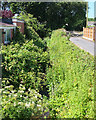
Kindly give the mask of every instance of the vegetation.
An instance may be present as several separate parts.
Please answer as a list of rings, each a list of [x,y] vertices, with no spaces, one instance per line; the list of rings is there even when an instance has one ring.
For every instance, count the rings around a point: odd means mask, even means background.
[[[12,41],[10,45],[5,46],[4,44],[2,47],[2,69],[3,77],[1,93],[3,95],[1,104],[3,108],[2,111],[2,118],[5,119],[24,119],[26,120],[31,118],[32,117],[43,114],[43,113],[46,109],[45,110],[45,105],[43,106],[42,94],[45,95],[47,95],[47,90],[45,89],[46,83],[46,72],[45,74],[46,65],[49,63],[48,52],[46,51],[47,47],[45,42],[41,39],[33,26],[31,26],[30,22],[30,18],[28,19],[26,19],[26,29],[30,30],[31,31],[27,34],[23,35],[18,31],[18,29],[13,41]],[[30,39],[28,39],[29,37],[30,35]],[[33,20],[34,22],[34,17]],[[46,92],[41,92],[44,91]]]
[[[95,26],[96,25],[91,25],[89,26],[85,27],[87,28],[91,28]]]
[[[96,21],[96,18],[88,18],[88,21]]]
[[[21,46],[17,43],[14,46],[12,42],[12,44],[8,46],[3,46],[3,52],[2,50],[3,58],[3,80],[2,85],[3,83],[2,95],[3,93],[2,102],[2,106],[4,106],[2,115],[4,119],[18,119],[24,119],[22,118],[28,119],[31,117],[35,117],[42,114],[44,110],[45,111],[50,111],[50,118],[94,118],[94,76],[93,78],[94,72],[94,61],[93,57],[89,54],[80,49],[74,45],[69,41],[69,37],[66,34],[62,28],[61,30],[57,30],[52,33],[51,39],[47,38],[45,40],[47,41],[48,49],[48,53],[47,51],[43,52],[43,50],[35,45],[33,44],[33,40],[27,41]],[[40,91],[41,89],[46,92],[43,85],[44,85],[48,88],[49,96],[47,98],[43,96],[41,96]],[[47,62],[48,60],[49,62],[48,57],[49,56],[50,56],[50,65],[51,63],[50,67]],[[47,70],[47,76],[46,74],[45,70],[46,72]],[[26,117],[25,115],[24,117],[25,113],[26,111]],[[45,67],[43,66],[47,66],[47,68]],[[41,95],[44,95],[44,91],[43,94]],[[10,113],[9,111],[10,108]]]
[[[46,24],[46,28],[50,28],[52,30],[60,28],[62,28],[62,27],[68,30],[80,30],[78,31],[82,30],[83,27],[86,26],[86,2],[25,2],[27,3],[23,2],[12,2],[8,3],[10,4],[10,9],[11,7],[12,12],[20,14],[19,13],[22,11],[26,13],[34,14],[32,15],[37,18],[40,22],[40,23],[45,24]]]
[[[14,90],[14,86],[10,85],[11,86],[6,86],[6,87],[2,89],[2,95],[3,93],[2,100],[2,104],[1,102],[2,108],[2,118],[5,120],[13,119],[16,120],[30,120],[30,118],[35,116],[35,117],[41,114],[43,114],[43,113],[45,110],[45,106],[44,101],[42,104],[42,98],[40,94],[35,90],[31,89],[27,89],[29,90],[27,92],[26,89],[22,84],[20,84],[19,89],[18,91]]]
[[[25,32],[23,36],[20,32],[18,28],[13,40],[9,46],[2,45],[2,74],[3,72],[2,89],[1,88],[0,93],[2,96],[2,100],[0,104],[2,106],[2,110],[0,110],[0,114],[2,114],[2,118],[5,120],[13,119],[11,120],[23,120],[21,119],[28,120],[32,119],[40,118],[44,113],[49,111],[50,115],[48,118],[94,118],[94,58],[89,53],[85,52],[77,47],[69,41],[70,36],[66,34],[66,30],[62,28],[63,29],[54,30],[51,35],[51,30],[58,28],[62,26],[68,30],[78,29],[81,30],[83,24],[84,26],[85,16],[84,18],[86,7],[85,9],[86,4],[84,3],[41,3],[22,3],[16,2],[18,3],[10,2],[11,8],[14,12],[16,11],[15,6],[17,9],[19,4],[19,10],[26,12],[21,14],[18,19],[24,19],[26,23],[25,26]],[[47,15],[47,19],[43,18],[44,15]],[[64,26],[67,22],[70,26]],[[61,18],[59,22],[59,19],[55,20],[57,17]],[[41,9],[43,5],[45,8]],[[30,13],[33,12],[34,16]],[[74,20],[76,16],[76,21]],[[37,14],[40,13],[40,15]]]
[[[49,87],[49,95],[50,95],[48,107],[50,112],[50,116],[53,118],[94,118],[94,60],[92,56],[88,53],[87,53],[82,50],[81,50],[68,40],[68,38],[64,32],[62,31],[64,30],[56,30],[55,32],[54,30],[51,37],[52,38],[47,41],[48,42],[48,46],[51,64],[52,64],[52,67],[48,68],[47,71],[47,80]]]

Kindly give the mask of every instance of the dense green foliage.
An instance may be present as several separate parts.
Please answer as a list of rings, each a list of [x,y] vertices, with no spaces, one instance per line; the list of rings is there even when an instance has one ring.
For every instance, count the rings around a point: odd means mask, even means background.
[[[16,12],[19,6],[19,10],[26,12],[22,14],[19,19],[24,19],[26,23],[25,26],[25,32],[23,36],[20,32],[18,27],[13,40],[9,46],[2,45],[2,74],[3,72],[2,89],[0,90],[0,94],[2,94],[2,102],[0,103],[2,106],[2,110],[0,110],[0,115],[2,111],[2,119],[11,119],[15,120],[22,119],[29,120],[31,116],[33,120],[39,116],[44,112],[49,110],[51,118],[93,118],[94,116],[94,76],[93,78],[94,72],[94,61],[93,57],[89,54],[81,50],[69,41],[69,37],[66,33],[64,29],[60,29],[53,32],[51,38],[41,39],[46,36],[50,35],[50,28],[55,29],[63,26],[65,29],[70,30],[76,29],[77,30],[81,30],[85,24],[85,13],[86,7],[85,3],[54,3],[34,3],[32,2],[28,3],[20,2],[14,3],[10,3],[12,11]],[[32,13],[34,14],[35,18],[33,17]],[[67,22],[68,26],[65,25]]]
[[[22,11],[26,13],[29,13],[34,15],[34,17],[36,17],[40,22],[41,23],[46,24],[47,29],[48,28],[55,29],[63,27],[68,30],[80,30],[78,31],[82,30],[82,29],[86,24],[86,3],[82,2],[14,2],[10,3],[10,5],[11,10],[15,13],[18,13]]]
[[[32,89],[28,89],[28,91],[26,91],[24,86],[21,85],[23,84],[20,84],[19,89],[18,91],[14,90],[14,86],[10,85],[11,86],[7,86],[0,91],[0,95],[1,93],[3,94],[2,99],[1,106],[2,104],[2,118],[5,120],[11,120],[9,119],[16,120],[30,120],[31,117],[36,117],[38,115],[42,114],[45,110],[45,105],[43,101],[42,102],[42,97],[37,91]]]
[[[6,45],[2,45],[2,74],[3,72],[2,78],[3,76],[1,93],[2,95],[2,102],[1,104],[3,109],[1,111],[0,109],[0,114],[2,111],[2,116],[4,119],[12,119],[16,120],[21,119],[29,120],[31,116],[32,117],[37,117],[35,116],[40,115],[46,110],[45,107],[44,100],[42,100],[42,95],[40,94],[47,95],[45,87],[46,85],[46,74],[45,69],[46,71],[46,65],[48,65],[49,60],[48,56],[48,52],[46,51],[47,47],[45,42],[40,37],[36,31],[35,27],[33,27],[31,23],[30,24],[30,19],[31,19],[32,22],[32,17],[24,19],[26,20],[26,30],[30,30],[23,35],[19,32],[18,28],[13,40],[11,43],[12,44],[5,46]],[[36,23],[32,24],[36,27],[37,23]],[[33,18],[33,22],[34,20],[36,18]],[[46,92],[41,92],[44,91]],[[44,103],[44,107],[43,105]]]
[[[39,38],[43,38],[50,35],[51,34],[51,30],[50,29],[46,29],[45,24],[40,23],[37,19],[38,18],[34,18],[32,14],[28,14],[20,13],[20,14],[19,18],[18,16],[14,18],[20,19],[25,21],[24,27],[24,31],[25,37],[26,38],[29,40],[33,39],[36,40]],[[16,36],[20,33],[18,33],[14,36]],[[17,42],[21,40],[15,40]],[[22,37],[21,34],[20,36]]]
[[[37,22],[33,24],[31,23],[32,19],[31,15],[26,15],[24,16],[22,16],[22,18],[24,17],[27,25],[26,25],[28,30],[30,30],[31,31],[27,34],[23,35],[17,30],[17,32],[14,38],[13,42],[11,42],[11,45],[5,46],[3,46],[2,54],[3,68],[3,77],[4,79],[8,79],[12,85],[13,84],[16,88],[16,86],[18,87],[21,81],[25,84],[26,89],[28,89],[30,87],[35,89],[41,86],[41,82],[43,83],[45,80],[45,73],[46,65],[48,61],[48,53],[46,52],[46,48],[47,48],[45,43],[44,40],[41,39],[38,34],[35,30],[36,28]],[[34,17],[33,20],[34,22]],[[17,36],[18,34],[18,38]],[[36,27],[33,27],[34,26]]]
[[[58,31],[53,31],[51,39],[47,40],[48,44],[50,59],[52,66],[53,67],[48,68],[47,73],[47,81],[49,85],[49,95],[50,93],[49,106],[50,116],[53,118],[94,118],[94,76],[93,78],[94,72],[94,60],[92,56],[88,53],[87,53],[80,49],[68,40],[68,37],[64,34],[63,30],[56,30]]]
[[[96,17],[95,16],[94,21],[96,21]]]
[[[88,18],[88,21],[96,21],[96,18]]]
[[[36,47],[33,43],[33,40],[29,41],[27,41],[21,46],[18,44],[13,45],[15,44],[13,44],[6,47],[7,46],[3,46],[2,55],[3,65],[2,63],[3,67],[3,79],[7,80],[16,87],[18,87],[21,81],[23,82],[27,90],[30,87],[35,89],[40,87],[41,85],[40,83],[45,81],[45,74],[44,74],[46,66],[48,60],[48,56],[47,52],[43,52],[43,50],[37,46]]]
[[[2,117],[5,119],[15,119],[13,120],[21,119],[25,119],[35,118],[35,117],[40,115],[44,112],[49,110],[50,112],[50,118],[93,118],[94,116],[94,76],[93,78],[94,72],[94,61],[93,57],[89,54],[80,49],[70,42],[68,38],[69,38],[64,31],[64,29],[60,29],[60,30],[53,31],[51,38],[52,39],[46,38],[45,41],[47,41],[48,48],[48,52],[43,50],[43,47],[38,46],[32,42],[36,39],[34,39],[27,41],[23,35],[23,39],[26,41],[25,42],[21,44],[15,43],[14,42],[7,46],[3,46],[2,50],[3,60],[3,68],[2,95],[3,95],[1,104],[3,108],[2,111]],[[43,97],[41,96],[40,92],[41,88],[45,93],[43,87],[45,84],[49,90],[49,98]],[[49,64],[49,60],[48,56],[51,56],[50,57],[50,66]],[[45,44],[44,40],[41,42]],[[46,72],[47,70],[47,75],[46,76]],[[49,55],[48,54],[49,51]],[[46,68],[47,65],[47,69]]]

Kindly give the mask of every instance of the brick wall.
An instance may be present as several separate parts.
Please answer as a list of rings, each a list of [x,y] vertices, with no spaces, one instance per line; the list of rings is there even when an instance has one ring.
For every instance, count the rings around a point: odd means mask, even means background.
[[[13,29],[11,29],[11,41],[13,37]]]
[[[20,32],[24,34],[24,23],[17,22],[17,26],[20,27],[20,29],[19,27]]]

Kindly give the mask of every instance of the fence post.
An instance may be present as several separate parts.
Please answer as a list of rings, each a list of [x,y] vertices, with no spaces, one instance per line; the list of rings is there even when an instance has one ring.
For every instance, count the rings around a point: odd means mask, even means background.
[[[83,38],[84,36],[84,26],[83,28]]]

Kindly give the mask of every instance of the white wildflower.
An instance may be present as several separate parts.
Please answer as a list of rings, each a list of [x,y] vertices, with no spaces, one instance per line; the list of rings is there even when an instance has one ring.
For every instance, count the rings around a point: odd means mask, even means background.
[[[30,107],[30,103],[26,103],[25,105],[26,107]]]
[[[65,25],[68,26],[68,24]]]
[[[35,97],[36,98],[37,98],[36,94]]]
[[[20,93],[24,93],[24,91],[19,91]]]
[[[5,88],[10,88],[10,86],[5,86]]]
[[[32,104],[34,104],[34,101],[32,101]]]
[[[21,105],[22,103],[23,102],[18,102],[18,105]]]
[[[6,91],[3,91],[3,93],[6,93]]]
[[[41,109],[42,108],[38,108],[39,112]]]
[[[14,102],[14,106],[16,106],[16,102]]]
[[[30,87],[28,90],[29,91],[31,91]]]
[[[19,96],[22,97],[22,95]]]
[[[37,101],[40,102],[41,102],[41,100]]]
[[[17,94],[14,94],[14,97],[17,97]]]
[[[14,93],[14,91],[10,91],[13,93]]]
[[[41,107],[42,106],[37,104],[37,107]]]
[[[22,87],[22,84],[20,84],[20,87]]]
[[[8,96],[11,97],[10,93]]]

